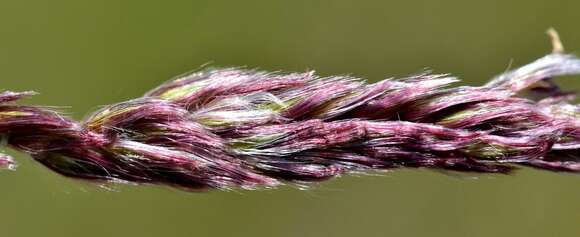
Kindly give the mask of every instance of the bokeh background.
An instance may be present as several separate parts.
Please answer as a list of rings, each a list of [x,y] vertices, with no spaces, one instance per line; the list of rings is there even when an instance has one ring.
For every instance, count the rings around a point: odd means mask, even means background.
[[[267,70],[300,71],[314,69],[323,75],[350,74],[374,81],[392,76],[403,76],[429,68],[441,73],[450,72],[462,78],[464,84],[478,85],[506,68],[527,63],[549,52],[551,46],[543,31],[552,26],[558,29],[568,50],[574,53],[580,51],[580,1],[365,1],[345,0],[323,1],[301,0],[228,1],[216,0],[192,1],[152,1],[0,0],[0,88],[14,90],[35,90],[41,93],[23,103],[64,106],[70,116],[80,119],[100,106],[133,98],[171,78],[207,63],[217,66],[245,66]],[[524,168],[512,176],[491,175],[473,176],[447,174],[426,170],[398,170],[378,176],[351,176],[335,179],[303,190],[289,186],[274,190],[190,193],[162,187],[100,186],[61,177],[36,164],[27,156],[8,150],[21,164],[16,172],[0,171],[0,236],[341,236],[577,236],[580,232],[580,176],[545,172]],[[566,78],[560,82],[568,89],[580,89],[580,78]]]

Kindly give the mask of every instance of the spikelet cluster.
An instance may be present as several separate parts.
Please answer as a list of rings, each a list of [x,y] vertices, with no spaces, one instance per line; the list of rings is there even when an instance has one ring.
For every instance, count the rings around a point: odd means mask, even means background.
[[[31,155],[36,161],[65,176],[86,180],[159,184],[194,190],[213,188],[223,189],[238,188],[249,189],[271,187],[290,182],[310,182],[323,180],[351,172],[365,172],[407,167],[489,173],[507,173],[519,166],[530,166],[545,170],[580,173],[580,107],[572,102],[575,93],[563,91],[552,81],[554,77],[580,74],[580,60],[574,56],[556,52],[521,67],[499,75],[483,86],[452,86],[458,79],[445,74],[424,73],[398,79],[389,79],[370,84],[361,79],[348,76],[319,77],[312,72],[283,74],[236,68],[201,70],[166,83],[136,99],[108,106],[79,122],[69,119],[50,109],[36,106],[17,105],[15,101],[34,92],[0,92],[0,135],[8,146]],[[0,155],[0,167],[13,168],[15,163],[6,155]]]

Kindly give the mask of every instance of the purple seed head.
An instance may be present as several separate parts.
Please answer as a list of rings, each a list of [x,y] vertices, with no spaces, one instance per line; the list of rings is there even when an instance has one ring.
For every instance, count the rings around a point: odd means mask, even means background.
[[[36,160],[54,171],[69,177],[101,181],[161,184],[192,190],[273,187],[286,182],[303,182],[323,180],[346,173],[401,168],[425,168],[488,173],[507,173],[519,166],[529,166],[552,171],[580,173],[580,106],[571,103],[575,93],[561,90],[551,79],[561,75],[580,75],[580,60],[572,55],[553,53],[524,66],[497,76],[484,86],[472,87],[468,86],[452,87],[459,80],[448,75],[419,74],[400,79],[388,79],[370,85],[361,79],[347,76],[319,77],[312,72],[284,74],[234,68],[202,70],[166,83],[139,98],[105,107],[81,122],[71,120],[48,108],[13,104],[20,98],[34,94],[30,92],[0,92],[0,134],[11,148],[28,153]],[[7,155],[0,155],[0,167],[15,167]]]

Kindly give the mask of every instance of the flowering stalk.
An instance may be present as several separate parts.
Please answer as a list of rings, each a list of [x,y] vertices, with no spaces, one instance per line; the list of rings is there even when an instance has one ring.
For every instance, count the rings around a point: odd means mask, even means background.
[[[580,74],[580,59],[557,51],[517,69],[499,75],[485,85],[477,87],[450,87],[457,79],[445,74],[420,74],[401,79],[390,79],[369,85],[360,79],[346,76],[318,77],[313,72],[282,74],[240,69],[206,69],[163,84],[140,98],[108,106],[81,122],[73,121],[47,108],[13,104],[17,100],[33,92],[0,92],[0,133],[10,147],[29,154],[36,160],[52,170],[69,177],[101,181],[163,184],[193,190],[212,188],[218,189],[272,187],[288,182],[319,181],[346,173],[412,167],[452,170],[465,172],[508,173],[518,166],[529,166],[551,171],[580,172],[580,107],[571,103],[574,94],[561,91],[552,81],[552,77]],[[0,155],[0,167],[15,167],[7,155]]]

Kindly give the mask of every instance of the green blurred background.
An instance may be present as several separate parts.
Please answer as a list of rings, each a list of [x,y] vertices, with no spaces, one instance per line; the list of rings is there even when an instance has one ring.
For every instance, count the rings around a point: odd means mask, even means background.
[[[526,63],[549,52],[550,44],[544,32],[550,25],[558,29],[568,50],[576,53],[580,48],[580,1],[362,1],[346,0],[324,1],[301,0],[239,1],[83,1],[1,0],[0,5],[0,88],[14,90],[35,90],[42,93],[24,103],[64,106],[69,115],[78,119],[102,105],[134,98],[168,79],[207,63],[217,66],[245,66],[268,70],[301,71],[315,68],[321,75],[350,74],[374,80],[418,72],[427,67],[437,72],[450,72],[462,78],[465,84],[479,85],[492,76],[505,70],[512,61],[514,66]],[[448,175],[426,170],[397,170],[381,176],[342,177],[304,190],[293,187],[284,187],[276,190],[191,193],[160,187],[114,186],[113,190],[59,176],[36,164],[27,156],[9,151],[21,164],[16,172],[0,171],[0,236],[350,236],[577,236],[580,232],[580,176],[567,174],[559,174],[523,169],[513,176],[484,175],[480,176]],[[580,88],[580,78],[569,78],[561,82],[568,88]]]

